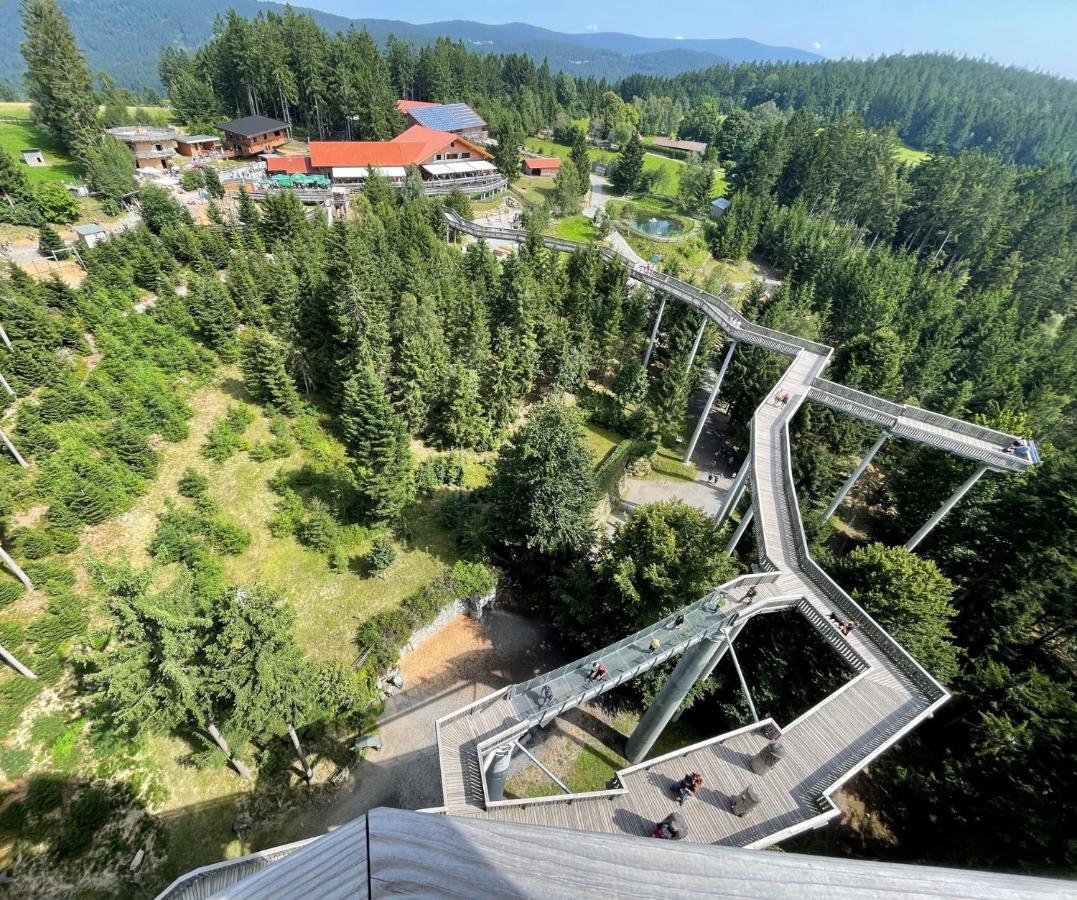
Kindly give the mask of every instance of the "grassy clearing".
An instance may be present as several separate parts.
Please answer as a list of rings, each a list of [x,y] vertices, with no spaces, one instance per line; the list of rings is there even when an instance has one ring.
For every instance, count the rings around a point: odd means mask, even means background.
[[[554,178],[539,176],[522,176],[514,182],[512,190],[528,204],[540,204],[553,194]]]
[[[12,155],[31,183],[74,181],[80,177],[80,170],[47,135],[31,123],[0,122],[0,147]],[[49,165],[41,167],[31,167],[22,163],[20,154],[22,150],[35,147],[41,149]]]
[[[585,441],[595,460],[596,465],[602,461],[612,449],[624,439],[623,435],[609,429],[604,428],[588,421],[584,426],[584,433]]]
[[[674,449],[663,446],[657,452],[652,459],[652,466],[646,477],[651,480],[666,480],[670,479],[690,481],[694,481],[696,476],[696,468],[694,463],[683,463],[681,453]]]
[[[648,171],[659,170],[663,172],[658,185],[660,193],[675,196],[679,185],[679,174],[684,162],[648,152],[644,156],[644,169]],[[544,156],[556,156],[562,159],[568,159],[571,150],[569,146],[535,138],[528,138],[525,142],[526,149]],[[611,163],[619,154],[608,150],[589,148],[591,162]]]
[[[172,114],[171,108],[167,106],[130,106],[126,109],[134,122],[136,111],[141,110],[149,114],[149,120],[139,124],[164,124],[168,122]],[[30,103],[23,101],[13,101],[11,102],[0,102],[0,117],[5,117],[30,119]],[[103,111],[103,106],[98,108]]]
[[[600,236],[592,221],[584,215],[577,215],[559,221],[550,228],[549,233],[560,238],[581,242],[594,242],[600,240]]]
[[[146,549],[167,499],[176,497],[178,478],[189,465],[210,476],[210,491],[230,520],[249,531],[252,544],[240,555],[223,559],[226,575],[237,581],[248,581],[254,572],[261,583],[281,590],[297,610],[297,639],[317,659],[351,661],[354,657],[354,637],[357,624],[379,610],[398,603],[442,573],[457,560],[450,535],[436,523],[436,499],[423,501],[409,517],[406,539],[396,539],[397,560],[377,577],[365,577],[361,561],[376,532],[356,527],[345,528],[345,549],[351,563],[346,571],[331,571],[326,556],[302,545],[293,537],[274,538],[266,527],[276,511],[277,496],[269,489],[268,482],[281,468],[290,471],[315,460],[310,452],[299,448],[287,459],[256,462],[244,451],[219,464],[203,458],[201,451],[207,431],[244,392],[233,371],[227,371],[218,383],[199,389],[190,401],[196,413],[189,424],[190,432],[185,441],[163,447],[160,474],[145,496],[122,518],[94,528],[83,542],[84,555],[125,553],[137,563],[148,563]],[[343,446],[325,433],[319,436],[317,454],[323,461],[343,458]],[[262,412],[244,434],[251,443],[267,439],[268,425]],[[475,461],[470,472],[475,481],[486,477],[484,466]]]
[[[931,154],[925,151],[915,149],[899,140],[898,145],[895,151],[895,155],[899,162],[914,166],[917,165],[930,158]]]

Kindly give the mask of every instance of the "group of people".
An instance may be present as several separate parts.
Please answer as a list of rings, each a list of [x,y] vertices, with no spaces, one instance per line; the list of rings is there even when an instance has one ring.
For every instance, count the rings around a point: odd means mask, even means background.
[[[1001,452],[1018,456],[1027,459],[1031,457],[1031,448],[1027,439],[1023,438],[1016,438],[1010,446],[1000,448]]]

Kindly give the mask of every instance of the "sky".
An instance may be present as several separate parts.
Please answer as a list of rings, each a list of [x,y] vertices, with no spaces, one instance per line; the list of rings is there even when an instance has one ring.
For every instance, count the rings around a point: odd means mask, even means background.
[[[472,0],[459,6],[422,0],[295,0],[296,5],[313,7],[354,18],[388,18],[420,23],[457,18],[489,23],[521,21],[563,32],[616,31],[652,37],[743,38],[815,51],[829,57],[864,56],[902,51],[939,50],[986,58],[1077,78],[1077,0],[753,0],[546,0],[529,4],[504,0]]]

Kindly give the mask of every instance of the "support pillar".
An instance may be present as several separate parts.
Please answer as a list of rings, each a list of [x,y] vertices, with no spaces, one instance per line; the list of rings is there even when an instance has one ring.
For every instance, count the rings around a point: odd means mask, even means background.
[[[690,371],[699,348],[707,322],[707,317],[704,316],[696,333],[693,344],[685,369],[686,372]]]
[[[738,342],[734,339],[731,343],[717,375],[716,380],[708,399],[701,413],[683,459],[683,463],[689,463],[703,429],[711,411],[713,405],[717,397]]]
[[[488,799],[492,801],[499,801],[504,799],[504,791],[512,756],[513,744],[507,744],[495,749],[490,767],[486,775]]]
[[[870,449],[848,478],[825,512],[823,517],[824,521],[830,518],[835,512],[860,476],[866,469],[889,436],[889,432],[884,431]]]
[[[720,528],[736,507],[747,484],[747,480],[750,469],[751,459],[749,455],[744,461],[723,501],[722,505],[715,519],[715,528]]]
[[[727,555],[731,556],[744,533],[752,521],[754,516],[754,505],[748,508],[741,520],[737,528],[727,544],[726,549]]]
[[[919,544],[968,492],[988,469],[988,465],[980,465],[972,475],[949,497],[920,529],[909,539],[904,548],[912,552]]]
[[[728,643],[728,650],[741,686],[742,691],[747,702],[754,722],[758,722],[759,718],[745,679],[733,646],[732,641],[726,631],[726,639]]]
[[[686,651],[656,697],[652,702],[626,743],[626,755],[630,762],[638,763],[648,754],[670,720],[722,644],[712,638],[706,638]]]
[[[659,309],[646,346],[644,357],[642,363],[644,370],[648,367],[657,335],[664,312],[667,298],[663,293],[661,297]]]

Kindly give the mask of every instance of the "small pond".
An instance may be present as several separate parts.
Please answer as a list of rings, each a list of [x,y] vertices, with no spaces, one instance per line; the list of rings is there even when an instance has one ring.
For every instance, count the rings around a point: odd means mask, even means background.
[[[683,224],[675,219],[660,217],[641,215],[633,219],[633,227],[637,230],[651,236],[662,237],[674,236],[683,230]]]

